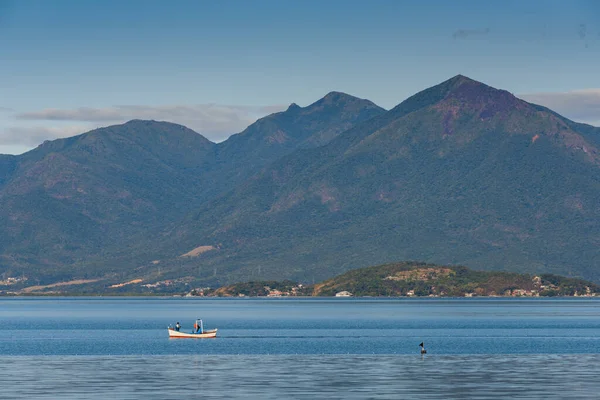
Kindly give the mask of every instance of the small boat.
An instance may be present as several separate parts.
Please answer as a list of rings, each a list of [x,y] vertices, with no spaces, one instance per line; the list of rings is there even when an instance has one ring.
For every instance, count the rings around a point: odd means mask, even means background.
[[[199,319],[194,322],[194,329],[192,332],[188,333],[178,330],[170,326],[168,328],[169,338],[215,338],[217,334],[217,329],[205,330],[203,328],[203,321]]]
[[[203,333],[189,333],[178,331],[171,327],[168,328],[169,336],[171,338],[215,338],[217,334],[217,329],[206,331]]]

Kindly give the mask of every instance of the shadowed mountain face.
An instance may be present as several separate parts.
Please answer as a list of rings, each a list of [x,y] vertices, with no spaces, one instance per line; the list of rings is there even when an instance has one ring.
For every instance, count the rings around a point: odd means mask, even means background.
[[[0,184],[0,255],[0,265],[7,265],[9,270],[20,266],[35,268],[39,274],[56,269],[71,269],[73,264],[95,254],[111,251],[127,243],[129,237],[141,231],[160,227],[185,211],[190,204],[194,204],[195,193],[202,189],[203,183],[200,173],[206,158],[214,152],[214,144],[196,133],[180,125],[150,121],[132,121],[123,125],[99,129],[79,136],[45,143],[30,152],[12,158]]]
[[[462,76],[458,76],[410,98],[385,114],[356,125],[323,147],[295,153],[276,162],[242,187],[202,209],[176,230],[181,251],[199,244],[220,244],[220,249],[194,261],[178,262],[177,268],[190,271],[197,265],[207,266],[205,280],[222,282],[261,277],[308,280],[324,278],[351,268],[393,260],[414,259],[443,263],[459,263],[482,269],[503,269],[524,272],[553,272],[600,280],[600,218],[599,129],[574,123],[544,108],[524,102],[507,92],[495,89]]]
[[[287,111],[262,118],[245,131],[218,146],[191,130],[179,125],[163,122],[134,120],[125,124],[99,129],[71,138],[45,142],[37,148],[20,156],[0,156],[0,273],[14,274],[26,273],[44,281],[75,277],[96,277],[137,267],[138,259],[120,260],[130,257],[132,248],[141,247],[144,255],[155,247],[150,238],[204,203],[232,188],[270,162],[299,148],[315,147],[326,142],[355,123],[385,111],[370,102],[339,93],[333,93],[305,109],[293,105]]]
[[[17,160],[17,156],[7,155],[0,155],[0,189],[13,172],[16,165]]]
[[[343,132],[357,124],[382,114],[385,110],[369,101],[338,92],[332,92],[313,104],[303,108],[295,104],[290,105],[286,111],[273,114],[260,119],[242,132],[217,145],[216,158],[212,173],[215,191],[212,195],[234,188],[262,168],[276,160],[299,149],[308,149],[321,146],[329,142]]]

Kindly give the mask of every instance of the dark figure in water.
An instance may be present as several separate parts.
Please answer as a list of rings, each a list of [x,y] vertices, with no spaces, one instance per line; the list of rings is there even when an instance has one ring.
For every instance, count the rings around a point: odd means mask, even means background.
[[[426,350],[424,347],[424,343],[423,342],[419,345],[421,348],[421,350],[420,351],[423,356],[424,353],[425,355],[427,351]]]

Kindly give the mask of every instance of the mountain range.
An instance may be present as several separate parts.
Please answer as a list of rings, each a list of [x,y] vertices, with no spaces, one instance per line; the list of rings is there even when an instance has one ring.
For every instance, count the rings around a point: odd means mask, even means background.
[[[0,272],[5,276],[28,276],[28,284],[86,279],[107,285],[119,282],[158,282],[184,278],[194,285],[217,285],[253,279],[290,279],[308,282],[325,279],[358,267],[401,260],[419,260],[442,264],[460,264],[479,269],[537,273],[554,273],[600,281],[600,129],[571,121],[546,108],[526,102],[509,93],[459,75],[410,97],[388,112],[368,101],[334,91],[306,108],[292,104],[286,111],[265,117],[222,143],[213,143],[181,125],[152,121],[134,121],[43,144],[22,156],[0,156]]]

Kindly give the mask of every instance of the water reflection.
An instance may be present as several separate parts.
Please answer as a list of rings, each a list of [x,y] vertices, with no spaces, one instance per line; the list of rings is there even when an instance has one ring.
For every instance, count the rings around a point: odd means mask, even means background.
[[[2,358],[0,373],[5,384],[0,387],[0,398],[77,399],[83,398],[92,399],[155,399],[193,397],[217,398],[306,399],[322,398],[335,399],[393,399],[414,397],[432,399],[488,399],[507,398],[530,399],[587,399],[598,398],[600,367],[600,355],[424,356],[293,356],[289,355],[257,356],[198,355],[194,356],[62,356],[40,357],[11,356]]]

